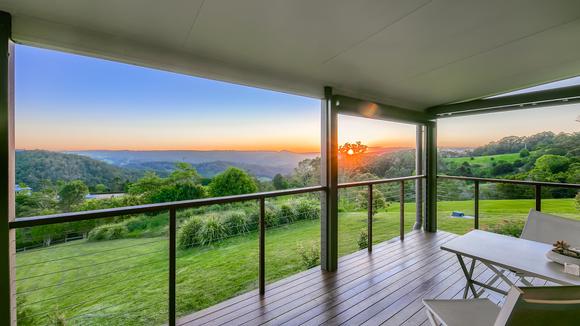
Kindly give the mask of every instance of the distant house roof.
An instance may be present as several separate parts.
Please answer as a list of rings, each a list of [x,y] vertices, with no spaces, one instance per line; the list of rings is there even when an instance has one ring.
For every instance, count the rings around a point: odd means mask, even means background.
[[[20,185],[16,184],[15,187],[15,192],[27,191],[31,191],[32,189],[33,188],[27,187],[21,187]]]

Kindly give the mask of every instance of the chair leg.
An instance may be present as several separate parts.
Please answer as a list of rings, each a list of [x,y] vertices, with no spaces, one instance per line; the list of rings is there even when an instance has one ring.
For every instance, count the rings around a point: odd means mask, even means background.
[[[428,309],[426,309],[426,313],[430,322],[431,325],[434,326],[438,326],[439,324],[436,320],[436,318],[432,312]]]

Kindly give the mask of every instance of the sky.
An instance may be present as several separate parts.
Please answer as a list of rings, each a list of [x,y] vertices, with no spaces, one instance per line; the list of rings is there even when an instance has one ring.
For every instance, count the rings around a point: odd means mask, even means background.
[[[299,152],[318,152],[320,148],[320,100],[200,78],[49,50],[17,45],[15,60],[15,87],[16,149],[78,150],[103,149],[124,150],[285,150]],[[439,128],[439,146],[458,147],[477,146],[507,135],[526,135],[545,130],[572,132],[579,131],[580,123],[574,120],[580,115],[580,105],[518,112],[440,119]],[[411,125],[346,116],[339,116],[339,143],[361,141],[371,147],[414,147],[415,127]]]
[[[567,105],[493,113],[482,114],[470,116],[444,118],[437,121],[438,143],[439,147],[473,147],[480,146],[507,136],[529,136],[543,131],[564,132],[580,132],[580,104]]]

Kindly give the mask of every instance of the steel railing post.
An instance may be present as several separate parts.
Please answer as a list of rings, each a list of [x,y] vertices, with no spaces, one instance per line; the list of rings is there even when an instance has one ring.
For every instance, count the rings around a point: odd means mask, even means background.
[[[539,212],[540,210],[541,212],[541,185],[537,184],[535,186],[535,210]]]
[[[474,183],[474,227],[475,229],[479,229],[479,180],[475,180]]]
[[[367,241],[368,245],[367,246],[368,252],[372,252],[372,233],[373,205],[373,185],[369,183],[368,188],[368,194],[367,211],[368,211],[367,218],[367,236],[368,234]]]
[[[265,226],[266,228],[265,221],[265,198],[263,197],[259,199],[260,212],[259,215],[259,292],[262,297],[265,293]]]
[[[170,208],[169,213],[169,292],[168,301],[169,325],[176,325],[176,208]]]
[[[404,182],[406,181],[401,181],[400,184],[400,234],[400,240],[404,240],[404,215],[405,191],[405,187]]]

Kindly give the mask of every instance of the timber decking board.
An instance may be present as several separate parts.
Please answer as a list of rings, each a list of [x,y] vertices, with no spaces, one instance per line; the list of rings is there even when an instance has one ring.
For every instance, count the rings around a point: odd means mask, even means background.
[[[440,249],[441,245],[458,236],[444,231],[433,233],[414,231],[406,235],[404,242],[396,239],[374,245],[372,254],[362,250],[340,258],[337,273],[323,272],[317,267],[267,285],[266,294],[262,297],[254,290],[179,319],[177,325],[372,325],[427,325],[427,319],[422,302],[422,298],[437,298],[441,299],[462,298],[465,280],[455,255]],[[475,278],[481,281],[488,281],[494,275],[482,264],[477,264],[474,271]],[[481,294],[499,305],[504,298],[500,296],[487,291]],[[544,285],[545,281],[532,279],[533,284]],[[506,285],[498,281],[496,285],[506,289]],[[515,275],[509,273],[508,278],[515,281]]]

